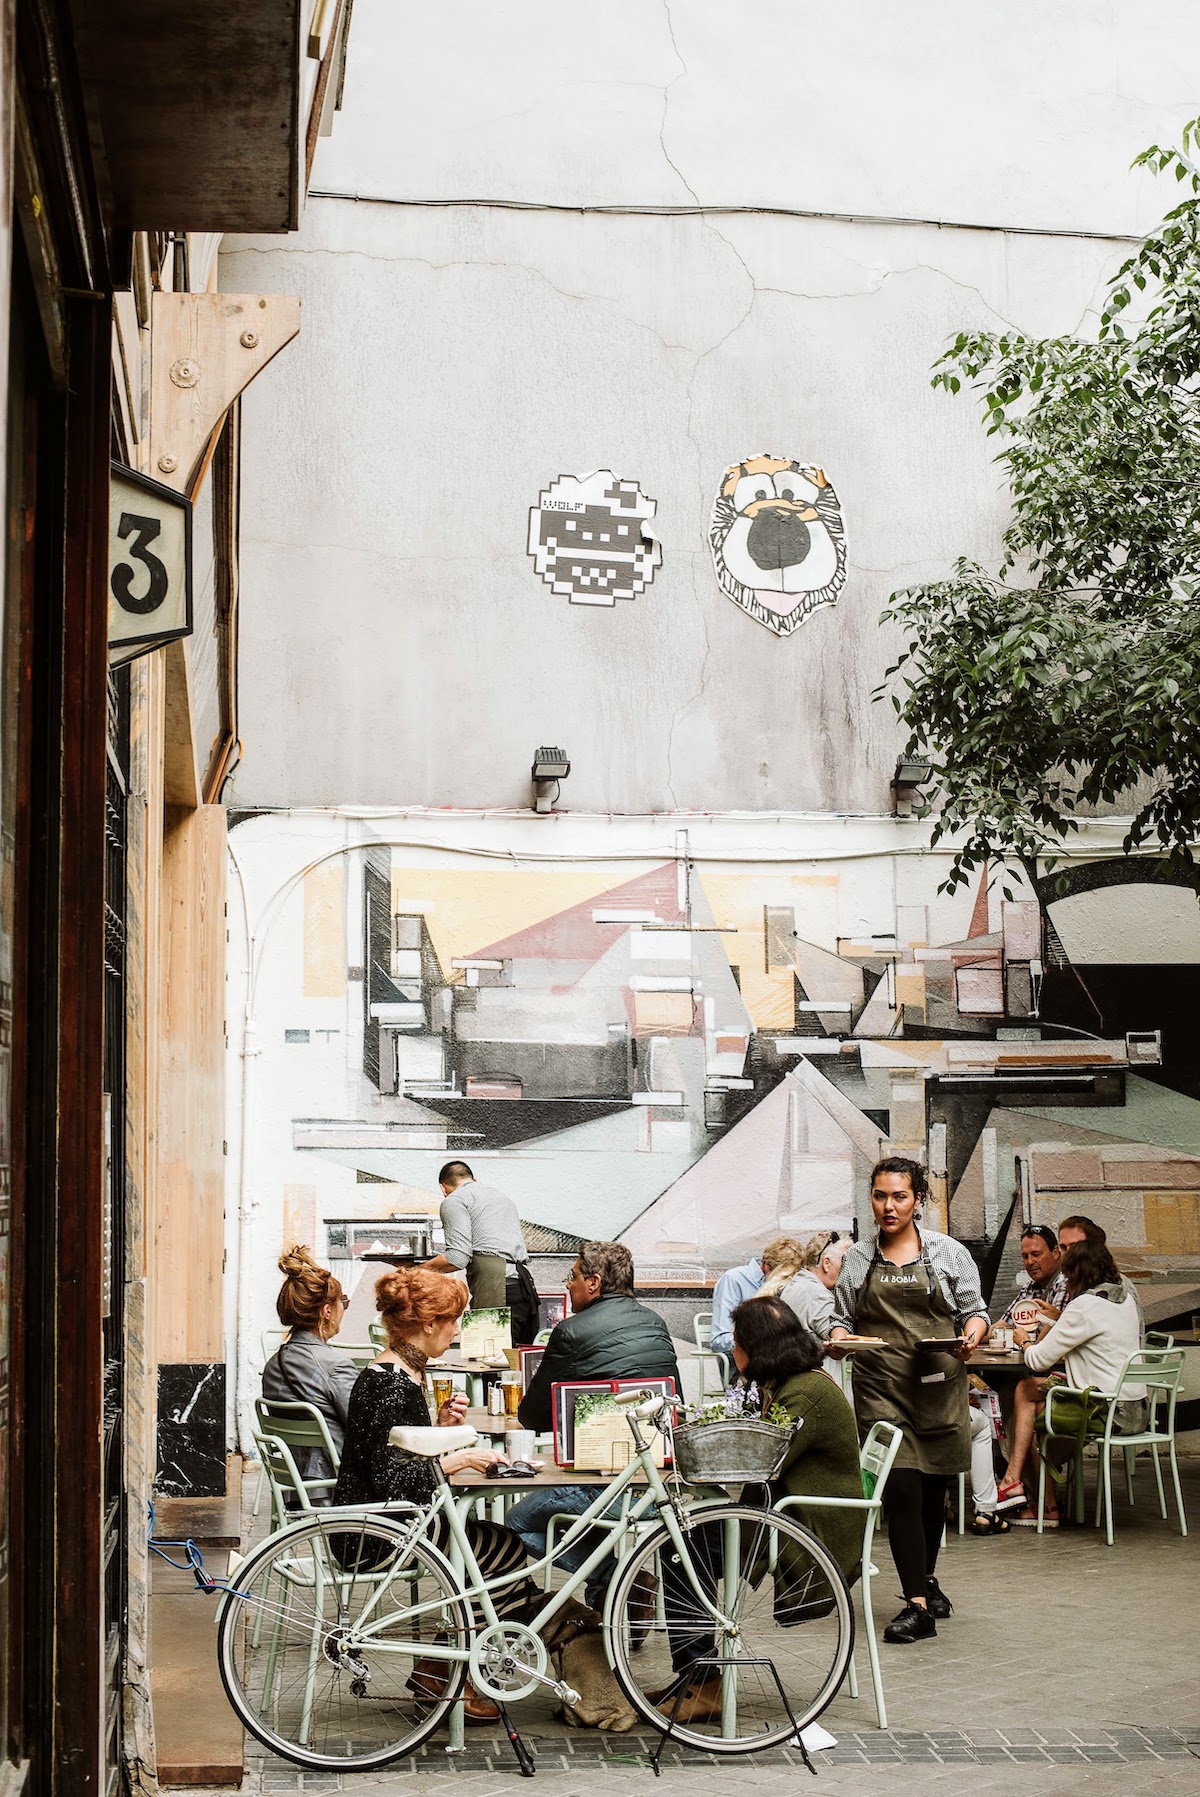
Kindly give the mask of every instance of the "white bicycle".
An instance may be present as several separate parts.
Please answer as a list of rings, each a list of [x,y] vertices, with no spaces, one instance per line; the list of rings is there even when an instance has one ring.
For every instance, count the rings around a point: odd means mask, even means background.
[[[801,1741],[799,1732],[825,1710],[844,1679],[853,1648],[853,1609],[842,1572],[819,1538],[789,1516],[728,1499],[695,1499],[659,1469],[639,1423],[670,1430],[672,1399],[635,1393],[628,1412],[636,1454],[557,1541],[558,1552],[581,1541],[595,1521],[606,1520],[593,1551],[525,1621],[500,1620],[493,1593],[546,1570],[549,1555],[489,1584],[480,1573],[453,1490],[442,1474],[427,1508],[326,1509],[270,1536],[240,1564],[220,1602],[217,1651],[224,1688],[247,1729],[270,1750],[304,1767],[340,1770],[375,1770],[413,1752],[439,1728],[470,1675],[476,1690],[498,1703],[523,1772],[533,1763],[507,1715],[507,1705],[548,1687],[568,1705],[579,1698],[550,1672],[541,1631],[607,1556],[618,1555],[604,1608],[603,1635],[610,1665],[628,1701],[644,1722],[683,1744],[716,1755],[742,1755]],[[475,1440],[473,1429],[394,1429],[393,1447],[432,1459]],[[683,1703],[699,1679],[708,1701]]]

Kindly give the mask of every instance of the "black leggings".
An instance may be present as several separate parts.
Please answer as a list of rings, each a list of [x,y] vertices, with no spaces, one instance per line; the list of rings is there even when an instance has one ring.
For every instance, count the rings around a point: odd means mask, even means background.
[[[944,1526],[948,1479],[946,1475],[934,1475],[907,1468],[893,1468],[888,1480],[884,1500],[889,1543],[906,1601],[927,1595],[927,1580],[934,1574]]]

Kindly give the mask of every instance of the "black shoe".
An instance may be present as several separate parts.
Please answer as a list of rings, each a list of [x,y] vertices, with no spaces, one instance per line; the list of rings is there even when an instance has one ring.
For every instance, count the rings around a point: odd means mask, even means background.
[[[927,1603],[928,1613],[937,1620],[947,1620],[953,1613],[953,1606],[941,1589],[936,1578],[931,1576],[927,1580]]]
[[[885,1627],[883,1641],[894,1644],[908,1644],[920,1639],[935,1637],[937,1632],[934,1618],[926,1608],[910,1603]]]

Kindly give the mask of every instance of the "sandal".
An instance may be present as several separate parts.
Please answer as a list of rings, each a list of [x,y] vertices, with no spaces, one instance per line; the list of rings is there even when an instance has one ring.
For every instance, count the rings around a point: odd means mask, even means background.
[[[1004,1534],[1011,1531],[1011,1523],[1007,1517],[995,1511],[978,1511],[969,1526],[969,1532],[977,1536],[984,1537]]]
[[[1036,1509],[1028,1508],[1012,1518],[1012,1523],[1019,1527],[1036,1529],[1038,1521]],[[1043,1530],[1055,1529],[1059,1528],[1059,1515],[1054,1512],[1048,1512],[1044,1514],[1042,1524]]]
[[[1023,1483],[1019,1480],[1001,1483],[998,1489],[996,1508],[999,1512],[1011,1508],[1020,1508],[1026,1506],[1027,1500]]]

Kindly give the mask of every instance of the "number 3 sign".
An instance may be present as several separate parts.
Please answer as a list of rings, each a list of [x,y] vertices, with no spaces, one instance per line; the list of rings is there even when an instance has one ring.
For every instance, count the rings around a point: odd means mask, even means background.
[[[167,487],[118,464],[112,464],[110,481],[108,639],[112,660],[123,661],[192,632],[192,507],[190,501]]]

